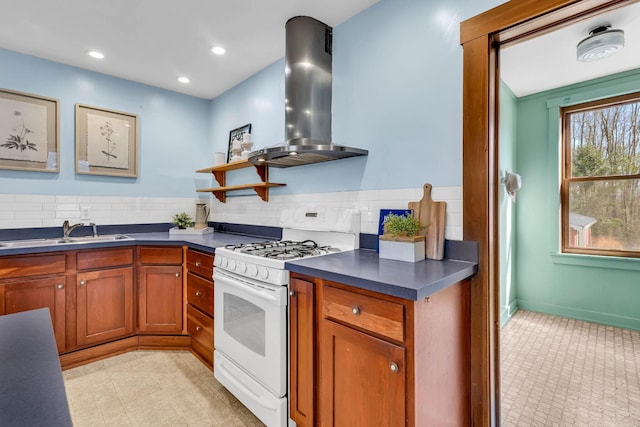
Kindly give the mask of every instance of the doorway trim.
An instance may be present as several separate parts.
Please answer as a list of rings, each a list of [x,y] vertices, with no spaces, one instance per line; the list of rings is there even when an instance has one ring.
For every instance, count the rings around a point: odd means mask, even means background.
[[[499,215],[497,195],[499,181],[497,168],[498,160],[498,86],[499,73],[497,57],[497,45],[536,36],[578,19],[634,3],[639,0],[511,0],[503,4],[462,22],[460,27],[461,43],[463,47],[463,177],[462,181],[463,219],[463,239],[477,241],[479,246],[478,272],[471,280],[470,305],[471,309],[470,400],[471,426],[500,426],[499,314]]]

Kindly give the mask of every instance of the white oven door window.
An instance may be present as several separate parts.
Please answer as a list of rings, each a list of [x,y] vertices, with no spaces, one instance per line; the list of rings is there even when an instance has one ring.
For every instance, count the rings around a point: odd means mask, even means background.
[[[223,294],[223,328],[226,334],[227,334],[249,350],[263,357],[266,355],[265,347],[266,329],[266,313],[265,309],[239,296],[228,292]]]
[[[214,277],[214,347],[230,360],[277,396],[284,396],[286,392],[286,319],[287,287],[264,284],[245,278],[236,277],[231,274],[219,272],[217,268]]]

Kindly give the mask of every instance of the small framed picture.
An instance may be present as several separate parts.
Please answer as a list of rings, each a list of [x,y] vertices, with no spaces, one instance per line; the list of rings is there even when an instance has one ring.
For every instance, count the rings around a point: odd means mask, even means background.
[[[138,116],[137,115],[98,107],[76,104],[76,174],[87,174],[126,177],[137,177]]]
[[[243,133],[251,133],[251,124],[247,124],[243,126],[230,131],[229,140],[228,150],[227,155],[227,162],[231,162],[232,154],[233,142],[238,141],[243,142]]]
[[[31,94],[12,91],[5,89],[0,89],[0,169],[6,169],[45,172],[59,172],[59,100]]]

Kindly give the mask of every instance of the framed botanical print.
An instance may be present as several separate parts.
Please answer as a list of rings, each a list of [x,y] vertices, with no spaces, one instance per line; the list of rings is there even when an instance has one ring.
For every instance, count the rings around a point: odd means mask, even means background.
[[[137,177],[138,127],[138,115],[98,107],[76,104],[76,173],[125,177]]]
[[[44,172],[59,172],[59,100],[5,89],[0,89],[0,168],[7,169]]]

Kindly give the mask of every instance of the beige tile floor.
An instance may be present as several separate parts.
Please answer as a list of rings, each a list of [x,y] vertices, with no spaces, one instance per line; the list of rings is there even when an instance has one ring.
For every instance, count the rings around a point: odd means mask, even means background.
[[[501,364],[502,426],[595,426],[640,427],[640,332],[526,311],[519,310],[501,332]]]
[[[227,427],[264,426],[259,420],[213,378],[213,374],[197,359],[187,351],[134,351],[65,371],[63,375],[74,427],[123,426],[223,426]]]

